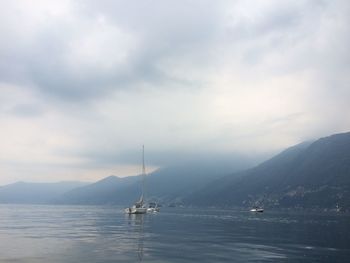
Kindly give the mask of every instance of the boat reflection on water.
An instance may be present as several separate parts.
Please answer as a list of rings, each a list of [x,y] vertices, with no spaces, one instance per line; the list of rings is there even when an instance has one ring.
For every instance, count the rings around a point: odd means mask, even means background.
[[[128,221],[128,225],[130,225],[131,229],[130,227],[131,232],[130,234],[133,238],[135,240],[135,244],[137,244],[137,255],[140,263],[141,261],[142,263],[144,256],[144,238],[145,240],[144,228],[145,214],[126,214],[125,216]]]

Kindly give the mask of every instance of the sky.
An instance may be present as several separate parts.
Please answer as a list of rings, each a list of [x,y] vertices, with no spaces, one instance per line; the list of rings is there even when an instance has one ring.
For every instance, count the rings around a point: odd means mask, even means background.
[[[246,156],[250,157],[274,154],[292,145],[336,133],[350,131],[350,2],[346,0],[322,1],[238,0],[234,1],[184,0],[127,0],[34,0],[0,0],[1,7],[0,14],[0,185],[18,181],[49,182],[69,180],[94,181],[112,174],[122,176],[139,174],[141,165],[141,146],[145,144],[147,169],[151,171],[178,162],[198,158]]]

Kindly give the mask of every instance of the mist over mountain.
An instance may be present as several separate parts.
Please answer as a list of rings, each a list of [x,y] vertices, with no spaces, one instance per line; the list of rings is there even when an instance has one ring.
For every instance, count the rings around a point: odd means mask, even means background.
[[[267,206],[282,207],[323,208],[334,208],[337,204],[342,207],[349,207],[350,203],[350,133],[343,133],[334,135],[320,139],[312,143],[303,143],[290,148],[267,161],[253,168],[221,178],[193,194],[185,200],[187,203],[196,205],[233,206],[250,206],[256,204]]]
[[[109,176],[94,183],[81,183],[75,182],[53,183],[49,184],[43,183],[28,183],[20,182],[0,187],[0,203],[39,203],[99,205],[106,204],[117,204],[128,205],[138,199],[141,193],[142,176],[125,177]],[[147,200],[163,203],[182,202],[183,198],[203,187],[208,183],[227,174],[253,166],[257,159],[236,156],[232,159],[215,156],[206,155],[206,157],[192,158],[184,162],[175,161],[174,165],[163,168],[147,174],[145,182],[145,193]]]
[[[145,182],[145,195],[148,201],[156,201],[161,203],[182,202],[184,197],[203,187],[208,183],[229,173],[235,170],[243,169],[249,166],[250,161],[241,159],[237,159],[230,162],[213,160],[199,161],[190,161],[179,166],[179,164],[158,170],[147,175]],[[71,204],[120,204],[127,205],[135,201],[140,197],[142,180],[141,176],[134,176],[121,178],[114,176],[110,176],[90,185],[71,190],[63,195],[57,201],[58,203]]]
[[[136,182],[140,181],[140,176],[133,176],[121,178],[113,175],[105,178],[89,185],[76,188],[69,191],[65,193],[61,196],[55,200],[55,203],[64,204],[92,204],[96,205],[101,204],[110,204],[123,203],[131,197],[133,198],[132,189]],[[127,192],[126,188],[132,191]]]
[[[234,206],[247,207],[258,204],[266,207],[297,208],[323,208],[332,209],[338,205],[345,209],[350,207],[350,133],[343,133],[330,136],[311,142],[305,142],[289,148],[270,159],[256,166],[252,160],[241,158],[234,159],[230,162],[216,158],[195,161],[191,160],[185,163],[169,166],[155,171],[146,175],[144,191],[147,201],[155,201],[165,205],[172,203],[200,206],[213,206],[230,207]],[[125,177],[110,176],[91,184],[76,182],[44,183],[26,183],[22,182],[0,187],[0,203],[40,203],[98,205],[109,204],[130,205],[138,199],[141,193],[142,175]]]

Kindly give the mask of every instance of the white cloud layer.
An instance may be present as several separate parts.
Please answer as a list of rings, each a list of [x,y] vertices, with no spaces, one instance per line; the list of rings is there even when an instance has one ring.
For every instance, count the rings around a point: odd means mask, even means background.
[[[251,155],[274,152],[299,142],[333,133],[350,130],[350,59],[349,0],[326,1],[160,1],[69,1],[55,1],[5,0],[1,2],[0,21],[0,184],[20,180],[54,181],[59,180],[93,180],[110,174],[127,175],[139,172],[139,145],[146,144],[151,169],[169,164],[174,160],[207,153],[223,156],[233,153]]]

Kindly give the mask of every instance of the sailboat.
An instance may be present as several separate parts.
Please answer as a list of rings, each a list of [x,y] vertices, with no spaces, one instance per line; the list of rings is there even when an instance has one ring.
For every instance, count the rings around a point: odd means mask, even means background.
[[[132,206],[124,209],[125,213],[130,214],[143,214],[147,213],[147,208],[144,203],[144,194],[145,180],[146,174],[145,170],[144,153],[144,146],[142,146],[142,189],[140,199]]]
[[[147,209],[147,212],[150,213],[155,213],[160,211],[160,208],[157,203],[151,202],[153,203],[149,203],[149,205]]]
[[[255,207],[251,209],[250,208],[250,212],[260,213],[264,212],[264,209],[260,207],[257,206]]]
[[[255,201],[255,206],[250,209],[250,212],[261,213],[265,212],[264,211],[264,208],[260,205],[259,204],[263,203],[265,199],[264,195],[262,199],[260,198],[259,200]]]

